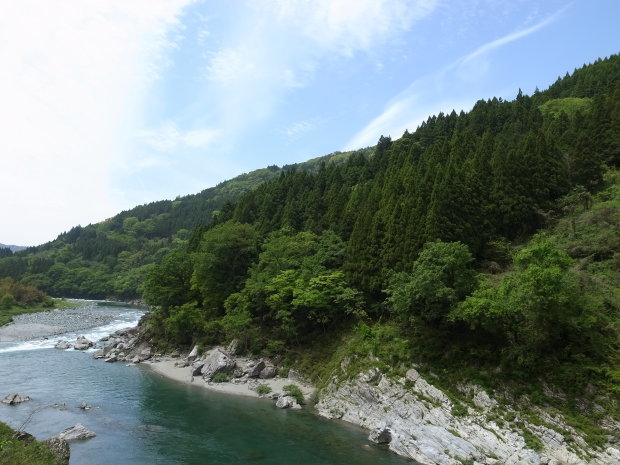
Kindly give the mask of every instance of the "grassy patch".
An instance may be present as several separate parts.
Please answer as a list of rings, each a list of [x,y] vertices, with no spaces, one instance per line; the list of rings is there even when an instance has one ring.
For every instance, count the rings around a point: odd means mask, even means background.
[[[36,441],[27,442],[18,440],[14,438],[14,431],[4,423],[0,422],[0,464],[23,465],[60,465],[63,463],[57,461],[51,451],[43,443]]]

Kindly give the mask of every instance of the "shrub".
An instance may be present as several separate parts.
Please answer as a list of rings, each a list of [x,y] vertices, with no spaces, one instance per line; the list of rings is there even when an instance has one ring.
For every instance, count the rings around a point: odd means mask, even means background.
[[[269,394],[272,390],[273,389],[269,386],[265,384],[262,384],[257,386],[256,391],[259,395],[264,395]]]
[[[229,378],[227,374],[223,373],[218,373],[213,376],[212,381],[216,383],[221,383],[229,381]]]
[[[283,387],[283,391],[289,396],[293,397],[296,399],[297,403],[302,404],[304,401],[304,397],[303,393],[297,385],[291,384]]]

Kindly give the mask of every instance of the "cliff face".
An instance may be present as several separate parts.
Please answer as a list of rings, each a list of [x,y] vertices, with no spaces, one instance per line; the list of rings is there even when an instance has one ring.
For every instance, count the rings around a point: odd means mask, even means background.
[[[345,420],[371,430],[369,438],[375,442],[386,443],[392,451],[426,465],[457,465],[465,463],[491,465],[558,465],[563,464],[620,465],[620,451],[618,444],[605,446],[597,451],[590,448],[579,433],[563,422],[559,416],[553,416],[541,410],[538,417],[544,419],[533,424],[522,418],[518,411],[504,405],[499,410],[497,401],[480,388],[472,385],[461,387],[469,392],[473,402],[472,408],[455,405],[445,393],[430,384],[414,369],[409,370],[403,379],[389,379],[376,368],[360,374],[351,380],[339,384],[335,378],[325,391],[317,405],[318,413],[325,417]],[[512,421],[506,422],[498,412],[505,414]],[[532,442],[538,445],[537,450],[532,449]]]

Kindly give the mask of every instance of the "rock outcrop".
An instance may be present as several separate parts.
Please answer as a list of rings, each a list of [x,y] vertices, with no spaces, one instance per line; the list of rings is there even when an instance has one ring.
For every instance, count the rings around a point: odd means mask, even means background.
[[[517,417],[517,423],[511,425],[495,420],[496,401],[480,388],[470,385],[474,393],[472,402],[476,408],[455,403],[444,393],[426,380],[414,369],[409,370],[404,378],[398,379],[389,379],[376,368],[360,374],[356,379],[338,383],[334,379],[317,405],[318,413],[324,417],[341,419],[361,426],[371,431],[369,439],[375,442],[387,444],[392,451],[426,465],[457,465],[467,462],[482,465],[552,465],[567,464],[620,465],[620,451],[617,445],[608,445],[606,449],[596,450],[587,447],[577,431],[559,420],[548,418],[549,426],[531,424],[516,411],[510,412]],[[524,430],[537,437],[543,445],[541,450],[536,451],[529,447],[524,437]],[[570,434],[573,441],[568,441],[562,434]]]
[[[67,440],[57,437],[53,437],[44,441],[44,442],[50,450],[56,459],[58,463],[68,464],[70,459],[70,448],[69,444]]]
[[[11,393],[13,394],[8,394],[1,402],[10,405],[16,405],[30,400],[30,396],[22,396],[17,393]]]
[[[288,408],[293,409],[300,409],[302,408],[297,402],[295,398],[291,396],[279,396],[276,402],[276,407],[279,408],[284,409]]]
[[[79,440],[87,439],[97,436],[93,431],[91,431],[82,424],[79,423],[67,428],[60,432],[57,438],[62,439],[66,441]]]
[[[73,346],[66,340],[60,340],[55,344],[54,348],[57,349],[64,350],[69,349]]]
[[[236,366],[236,360],[221,349],[217,348],[210,352],[205,360],[200,372],[205,379],[208,380],[212,379],[215,375],[220,373],[231,374],[234,370]]]
[[[85,350],[90,348],[94,346],[94,343],[81,334],[80,336],[78,336],[76,341],[73,347],[74,347],[75,350]]]

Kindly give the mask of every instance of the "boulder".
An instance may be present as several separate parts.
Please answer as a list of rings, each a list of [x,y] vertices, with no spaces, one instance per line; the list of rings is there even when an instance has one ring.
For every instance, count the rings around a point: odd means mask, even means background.
[[[192,369],[191,367],[192,376],[198,376],[201,374],[203,366],[205,365],[205,361],[196,361],[192,363]]]
[[[103,350],[98,350],[94,352],[92,356],[94,358],[92,359],[97,359],[104,358],[105,356]]]
[[[249,369],[248,373],[248,377],[253,378],[257,378],[265,367],[265,363],[262,359]]]
[[[58,436],[58,438],[63,439],[67,441],[76,440],[88,439],[96,436],[96,434],[88,429],[83,425],[79,423],[75,425],[64,429]]]
[[[103,360],[108,363],[112,363],[118,361],[118,359],[116,355],[112,355],[108,357]]]
[[[152,355],[151,348],[149,347],[147,347],[140,352],[138,356],[139,356],[140,361],[144,361],[149,359]]]
[[[284,409],[288,408],[295,409],[301,409],[301,407],[297,402],[295,398],[291,396],[280,396],[277,401],[276,403],[276,407],[279,408]]]
[[[236,363],[234,359],[219,349],[214,349],[205,360],[201,371],[202,377],[208,380],[219,373],[231,374],[236,367]]]
[[[84,410],[88,410],[92,409],[92,406],[82,401],[78,407],[78,408]]]
[[[29,442],[33,442],[35,439],[35,437],[29,433],[25,431],[17,431],[14,433],[14,437],[18,440],[29,443]]]
[[[68,464],[70,457],[70,447],[67,440],[57,437],[53,437],[43,442],[45,443],[57,460],[58,463]]]
[[[196,346],[195,345],[187,357],[187,361],[190,363],[194,362],[196,359],[198,355],[198,347]]]
[[[260,371],[259,376],[259,378],[263,379],[267,379],[275,377],[277,373],[277,368],[273,366],[266,366]]]
[[[390,429],[386,427],[378,427],[371,431],[368,438],[371,441],[378,444],[389,444],[392,439],[392,435]]]
[[[54,347],[55,349],[59,349],[64,350],[69,349],[73,346],[66,340],[59,340],[55,346]]]
[[[88,340],[85,336],[81,335],[80,337],[79,335],[74,346],[75,351],[76,350],[85,350],[93,346],[94,344],[92,341]]]
[[[17,393],[14,393],[7,395],[1,402],[10,405],[15,405],[20,403],[25,402],[30,400],[30,397],[26,396],[21,396]]]

